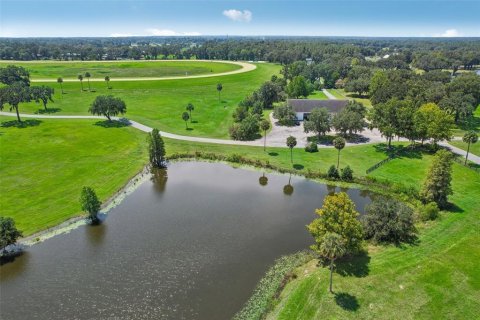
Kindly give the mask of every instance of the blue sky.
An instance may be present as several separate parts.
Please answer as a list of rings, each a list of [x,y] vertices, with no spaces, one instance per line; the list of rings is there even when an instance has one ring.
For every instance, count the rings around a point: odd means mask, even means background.
[[[150,0],[144,1],[122,0],[79,0],[0,0],[0,37],[73,36],[173,35],[292,35],[327,36],[480,36],[480,0],[431,0],[427,1],[405,0],[380,0],[372,1],[350,0],[323,1],[319,0],[301,1],[275,0],[243,1],[201,0],[181,1]]]

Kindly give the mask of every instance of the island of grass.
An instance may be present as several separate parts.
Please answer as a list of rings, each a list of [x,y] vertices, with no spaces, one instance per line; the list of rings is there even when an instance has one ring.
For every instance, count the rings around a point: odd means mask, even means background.
[[[72,79],[76,80],[78,75],[83,75],[88,71],[91,75],[92,79],[98,79],[103,80],[106,75],[113,79],[117,78],[154,77],[173,77],[203,75],[208,75],[229,72],[241,69],[242,65],[233,63],[190,60],[152,60],[144,61],[119,60],[117,61],[41,61],[20,62],[22,61],[0,61],[0,68],[13,64],[23,67],[29,71],[32,82],[41,79],[51,79],[56,80],[59,76],[66,80]]]

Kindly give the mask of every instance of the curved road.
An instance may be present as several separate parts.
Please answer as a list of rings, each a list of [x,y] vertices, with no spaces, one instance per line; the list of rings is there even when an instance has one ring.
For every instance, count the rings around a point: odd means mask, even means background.
[[[209,138],[190,136],[185,136],[162,131],[159,132],[164,137],[172,139],[195,142],[219,144],[230,145],[253,146],[263,146],[264,140],[262,138],[252,141],[241,141],[221,139]],[[105,117],[96,116],[66,115],[61,115],[57,116],[47,115],[19,114],[22,118],[31,118],[62,119],[94,119],[105,120]],[[151,132],[154,129],[136,121],[125,119],[132,127],[147,133]],[[441,142],[439,144],[449,149],[453,152],[464,157],[466,156],[466,151],[451,145],[446,142]],[[469,156],[469,160],[474,163],[480,165],[480,157],[470,153]],[[270,143],[267,138],[267,146],[272,147],[284,147],[284,145],[278,145],[278,142]],[[16,117],[16,113],[6,112],[0,112],[0,115],[7,116]],[[369,141],[371,142],[359,143],[360,144],[365,144],[378,143],[378,141]],[[112,117],[115,120],[121,120],[126,118]],[[333,148],[333,146],[321,146],[325,148]],[[296,145],[299,148],[304,147]]]
[[[242,73],[251,71],[256,69],[256,65],[250,63],[218,60],[213,61],[207,60],[193,60],[200,62],[225,63],[233,64],[241,66],[242,68],[236,70],[220,73],[194,75],[190,76],[180,76],[158,77],[131,77],[111,78],[110,82],[121,81],[150,81],[173,80],[201,78],[222,76]],[[46,78],[44,79],[31,79],[30,82],[57,82],[58,79]],[[89,82],[105,82],[104,78],[90,78]],[[64,78],[63,81],[66,82],[75,82],[79,79],[72,78]],[[167,61],[186,61],[184,60],[164,60]],[[111,62],[110,60],[105,62]]]

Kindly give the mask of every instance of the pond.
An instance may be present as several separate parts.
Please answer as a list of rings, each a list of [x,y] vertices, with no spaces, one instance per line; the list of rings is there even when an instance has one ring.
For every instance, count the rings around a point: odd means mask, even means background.
[[[323,197],[336,189],[298,177],[267,173],[264,179],[259,171],[235,168],[224,164],[196,162],[178,162],[170,165],[167,172],[162,171],[141,185],[118,206],[110,211],[104,222],[97,226],[83,226],[30,247],[12,262],[4,263],[0,268],[0,319],[227,319],[232,317],[248,299],[259,280],[276,258],[308,247],[312,240],[305,227],[315,217],[314,210],[322,205]],[[361,213],[371,200],[367,192],[350,189],[348,193]]]

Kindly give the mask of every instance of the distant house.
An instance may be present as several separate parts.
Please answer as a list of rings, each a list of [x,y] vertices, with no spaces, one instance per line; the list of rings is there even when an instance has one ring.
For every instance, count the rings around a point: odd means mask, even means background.
[[[297,120],[300,121],[307,120],[309,115],[314,108],[326,108],[329,113],[337,113],[341,111],[348,104],[348,100],[325,100],[303,99],[288,99],[287,103],[293,110],[296,114]]]
[[[311,58],[306,58],[305,60],[307,64],[307,65],[311,65],[313,63],[313,59]]]

